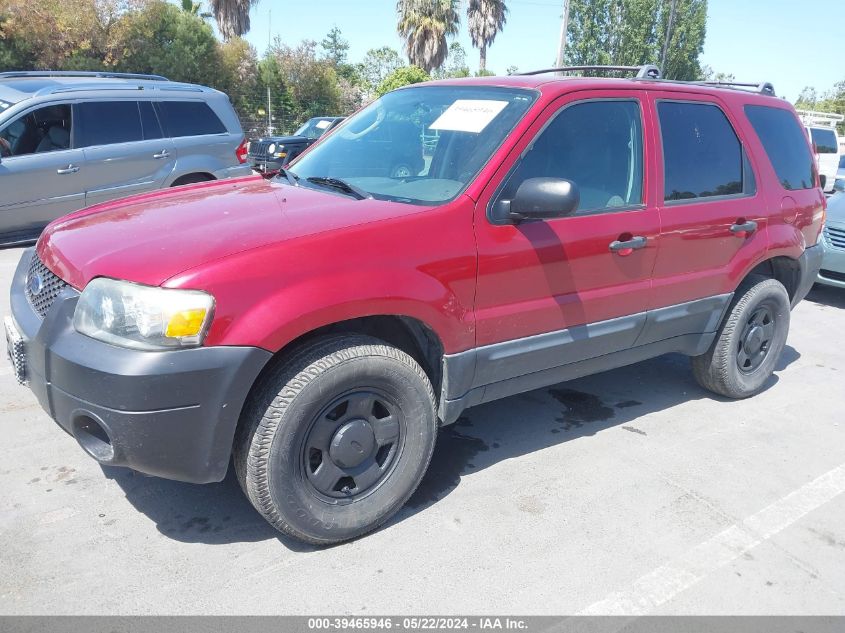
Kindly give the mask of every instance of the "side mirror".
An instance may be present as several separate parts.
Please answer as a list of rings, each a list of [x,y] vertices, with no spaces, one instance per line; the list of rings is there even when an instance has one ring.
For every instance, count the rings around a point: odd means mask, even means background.
[[[836,179],[834,183],[834,191],[839,192],[845,192],[845,179]]]
[[[515,222],[526,220],[544,220],[569,216],[577,210],[580,202],[580,195],[577,185],[569,180],[543,177],[527,179],[521,184],[506,210],[506,217]]]

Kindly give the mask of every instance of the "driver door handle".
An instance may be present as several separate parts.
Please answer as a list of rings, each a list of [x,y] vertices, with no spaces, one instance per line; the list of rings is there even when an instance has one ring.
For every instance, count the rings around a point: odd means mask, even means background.
[[[67,174],[71,174],[75,173],[79,171],[79,167],[72,164],[70,164],[65,168],[57,169],[57,174],[62,175]]]
[[[157,153],[153,155],[154,160],[155,159],[162,159],[167,158],[171,155],[170,154],[167,150],[163,150],[159,153]]]

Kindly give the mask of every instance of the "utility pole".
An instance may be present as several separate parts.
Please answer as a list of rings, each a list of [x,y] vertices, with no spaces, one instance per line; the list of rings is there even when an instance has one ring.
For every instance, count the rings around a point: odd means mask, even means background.
[[[267,133],[268,136],[272,136],[273,132],[272,121],[272,112],[271,89],[268,81],[267,92],[267,114],[268,118]],[[271,49],[272,43],[272,9],[269,9],[268,14],[268,53]]]
[[[667,26],[667,30],[660,60],[660,67],[661,73],[665,72],[666,66],[666,60],[668,52],[668,48],[672,35],[676,11],[677,0],[670,0],[670,13]]]
[[[558,67],[564,67],[564,62],[565,50],[568,27],[570,4],[570,0],[563,0],[563,10],[559,46],[556,65]]]

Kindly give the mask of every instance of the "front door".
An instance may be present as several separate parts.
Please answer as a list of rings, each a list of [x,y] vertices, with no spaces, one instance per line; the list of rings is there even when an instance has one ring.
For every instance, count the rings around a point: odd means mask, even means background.
[[[77,105],[79,125],[78,136],[79,146],[83,147],[88,168],[85,176],[87,206],[160,188],[175,167],[176,155],[172,141],[164,136],[151,102],[130,100],[82,102]]]
[[[0,128],[0,234],[5,242],[33,238],[51,221],[65,214],[78,210],[84,206],[84,185],[82,181],[85,171],[83,152],[72,146],[72,116],[70,104],[55,104],[26,111]]]
[[[633,344],[645,323],[660,224],[651,183],[652,127],[644,112],[643,92],[621,90],[571,93],[555,102],[541,114],[498,172],[479,200],[476,222],[479,258],[476,309],[478,347],[502,344],[495,353],[480,355],[475,384],[487,384],[628,348]],[[512,223],[499,215],[525,178],[558,177],[572,181],[580,192],[580,205],[572,216],[544,221]],[[498,360],[482,365],[485,356]]]

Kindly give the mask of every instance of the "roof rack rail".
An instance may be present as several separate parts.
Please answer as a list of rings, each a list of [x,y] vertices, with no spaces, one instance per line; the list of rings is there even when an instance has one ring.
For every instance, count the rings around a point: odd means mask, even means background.
[[[169,81],[169,79],[161,75],[134,73],[127,73],[104,71],[48,71],[12,71],[0,72],[0,79],[14,78],[39,77],[77,77],[100,78],[109,78],[162,81]]]
[[[833,113],[799,109],[795,111],[801,119],[804,125],[813,126],[811,125],[829,127],[833,128],[839,123],[845,121],[845,116]]]
[[[555,67],[519,73],[516,74],[525,76],[536,75],[557,72],[574,72],[605,71],[628,72],[636,73],[635,77],[639,79],[661,79],[661,71],[657,66],[649,64],[648,65],[634,66],[591,65],[577,66]]]
[[[768,82],[756,83],[750,83],[726,81],[701,81],[696,83],[718,87],[749,89],[753,89],[754,92],[769,96],[776,96],[775,90],[772,84]]]

